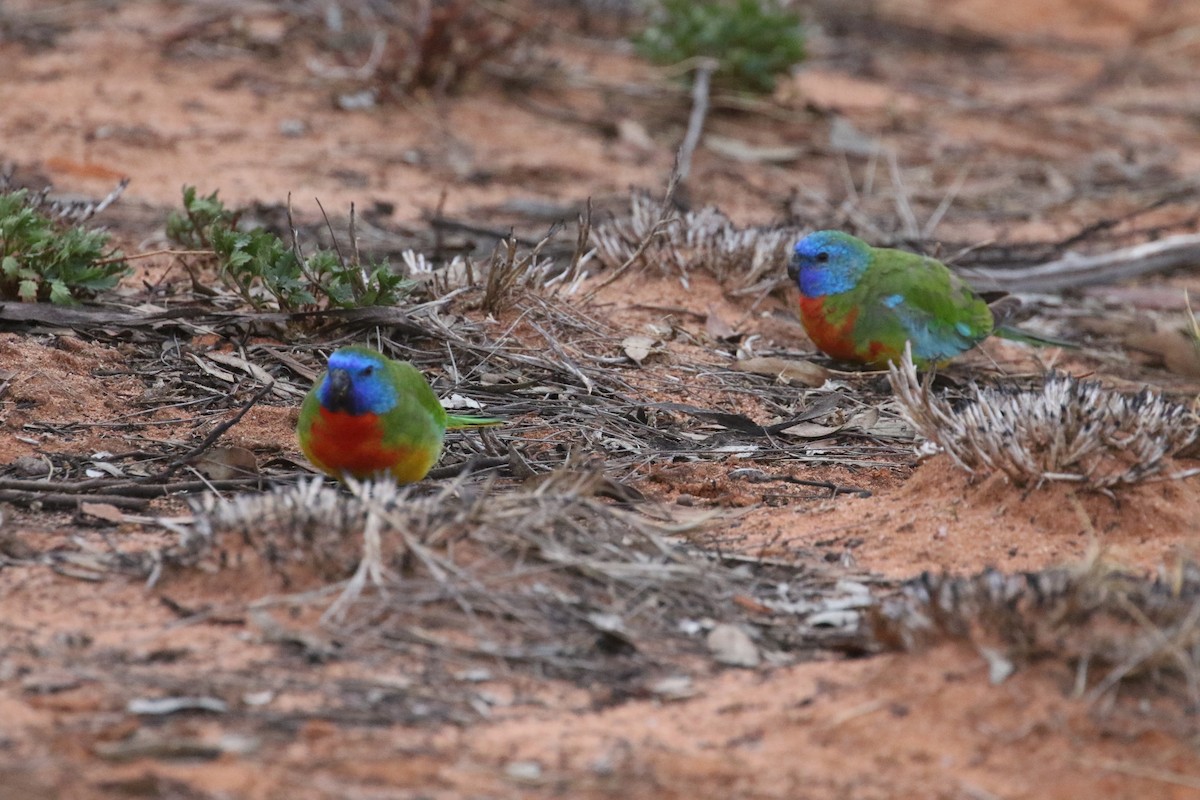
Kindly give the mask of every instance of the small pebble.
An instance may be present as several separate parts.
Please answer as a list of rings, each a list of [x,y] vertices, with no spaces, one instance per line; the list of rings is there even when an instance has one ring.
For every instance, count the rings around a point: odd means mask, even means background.
[[[284,119],[279,124],[279,133],[284,136],[290,138],[298,138],[306,135],[309,131],[309,127],[305,121],[298,119]]]

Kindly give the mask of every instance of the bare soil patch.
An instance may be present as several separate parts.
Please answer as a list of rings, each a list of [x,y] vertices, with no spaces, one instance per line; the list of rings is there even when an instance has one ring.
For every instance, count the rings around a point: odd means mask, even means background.
[[[834,371],[823,386],[792,385],[732,368],[738,358],[766,355],[833,366],[808,347],[780,266],[760,284],[663,263],[639,264],[611,283],[595,261],[578,291],[517,292],[508,306],[487,314],[478,285],[395,316],[324,317],[316,324],[240,316],[232,297],[200,292],[177,257],[146,257],[103,304],[125,321],[20,320],[0,307],[0,778],[6,797],[903,797],[1197,797],[1200,767],[1185,628],[1110,692],[1087,694],[1106,674],[1085,655],[1104,632],[1087,626],[1056,655],[982,637],[942,635],[912,652],[886,651],[858,615],[925,571],[970,577],[991,566],[1007,574],[1089,566],[1151,579],[1164,606],[1189,602],[1200,524],[1200,478],[1143,483],[1108,496],[1063,483],[1020,489],[998,475],[968,476],[942,456],[919,460],[882,374]],[[365,83],[343,73],[370,50],[328,47],[316,19],[272,5],[9,3],[0,14],[0,53],[6,65],[0,153],[19,183],[94,199],[130,176],[127,193],[102,216],[128,254],[158,250],[182,184],[196,184],[283,233],[288,194],[306,242],[328,241],[315,195],[340,231],[354,202],[362,247],[398,264],[403,249],[483,260],[511,229],[527,247],[562,220],[548,254],[569,259],[577,216],[591,198],[595,226],[629,212],[632,186],[662,193],[691,107],[687,87],[633,56],[620,37],[629,20],[560,3],[503,4],[503,12],[540,22],[526,46],[447,93],[426,90],[346,108]],[[809,60],[770,97],[749,102],[717,94],[680,201],[693,211],[711,204],[746,229],[850,227],[879,244],[921,245],[981,274],[1198,231],[1200,13],[1186,3],[1150,0],[905,3],[813,3]],[[244,362],[266,369],[277,385],[217,442],[251,450],[259,474],[214,486],[222,497],[295,483],[309,472],[292,438],[300,398],[330,347],[379,340],[425,370],[443,397],[461,390],[512,421],[493,436],[452,436],[441,470],[413,491],[414,504],[455,486],[448,510],[474,497],[545,498],[552,472],[591,477],[572,489],[582,501],[654,521],[669,553],[565,527],[537,542],[490,536],[485,513],[463,513],[430,534],[435,567],[411,554],[391,560],[407,598],[400,613],[373,587],[338,625],[320,621],[358,559],[358,532],[330,544],[331,564],[249,533],[201,566],[178,557],[182,529],[213,481],[179,460],[262,388]],[[1082,342],[1071,353],[990,341],[946,370],[949,391],[970,381],[1036,383],[1049,367],[1195,403],[1200,375],[1174,340],[1200,287],[1194,266],[1099,288],[1029,298],[1033,327]],[[724,622],[750,632],[758,666],[738,669],[715,660],[706,636]],[[649,563],[675,576],[676,557],[705,567],[706,597],[629,576]],[[54,500],[25,482],[45,480],[79,490]],[[993,648],[1016,669],[997,684]],[[644,338],[645,358],[630,358],[630,336]],[[602,556],[635,553],[621,571]]]

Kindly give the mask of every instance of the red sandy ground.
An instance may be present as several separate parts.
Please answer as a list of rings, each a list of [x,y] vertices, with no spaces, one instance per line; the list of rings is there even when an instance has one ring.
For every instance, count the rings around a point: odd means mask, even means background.
[[[209,760],[139,758],[121,763],[101,757],[105,744],[124,740],[139,727],[114,676],[69,672],[80,636],[134,664],[163,660],[162,675],[221,674],[251,693],[268,674],[304,680],[272,701],[279,712],[313,707],[323,683],[352,675],[383,685],[406,676],[376,674],[371,664],[284,662],[262,631],[245,623],[173,626],[177,616],[138,583],[73,581],[35,565],[7,565],[0,573],[0,616],[11,653],[0,664],[0,784],[4,798],[131,796],[277,798],[357,797],[956,798],[1200,797],[1200,762],[1192,717],[1152,698],[1093,707],[1071,696],[1075,675],[1058,663],[1031,664],[997,687],[989,684],[984,659],[966,645],[947,644],[919,653],[711,674],[698,680],[694,697],[673,702],[634,700],[600,710],[589,692],[513,681],[496,692],[526,692],[544,704],[515,706],[476,726],[359,727],[320,720],[283,727],[248,752]],[[513,198],[570,201],[662,185],[681,127],[653,131],[649,146],[522,110],[485,84],[449,100],[418,99],[361,113],[337,111],[332,88],[297,60],[265,64],[248,53],[167,58],[158,43],[205,13],[186,4],[122,4],[38,52],[0,41],[5,70],[0,155],[72,192],[102,194],[120,174],[134,179],[122,203],[173,207],[184,182],[219,191],[231,204],[319,196],[327,209],[387,199],[397,221],[416,221],[446,194],[444,212],[481,219],[482,210]],[[754,551],[802,545],[848,553],[862,569],[900,578],[925,570],[1030,570],[1079,560],[1098,547],[1116,562],[1144,571],[1195,552],[1200,518],[1200,482],[1151,483],[1111,499],[1061,486],[1023,493],[996,477],[970,478],[937,458],[912,470],[797,468],[793,474],[870,487],[875,496],[768,506],[761,490],[727,483],[727,464],[683,465],[641,487],[668,502],[685,493],[702,503],[740,509],[728,524],[728,539]],[[941,30],[990,34],[1016,43],[1011,81],[959,77],[935,50],[914,57],[913,72],[952,88],[961,101],[946,107],[936,93],[914,94],[898,81],[896,56],[881,52],[877,80],[852,77],[817,57],[788,91],[817,107],[836,107],[861,127],[899,138],[920,127],[927,161],[961,148],[1051,163],[1112,151],[1090,99],[1072,101],[1069,88],[1101,74],[1127,47],[1168,48],[1195,71],[1200,15],[1188,3],[1151,0],[881,3],[909,20],[937,17]],[[41,450],[76,453],[136,449],[137,443],[97,427],[59,435],[21,428],[28,422],[111,421],[145,390],[139,379],[97,372],[123,363],[120,351],[64,335],[35,337],[0,335],[0,366],[16,374],[0,408],[0,462]],[[603,294],[597,307],[613,324],[633,332],[662,314],[637,309],[638,301],[719,314],[788,347],[802,338],[785,304],[772,297],[755,309],[699,278],[689,293],[673,282],[621,281]],[[731,163],[701,147],[690,187],[694,203],[715,202],[742,222],[771,222],[792,185],[823,185],[834,158],[823,154],[786,166]],[[66,547],[69,532],[103,548],[99,533],[61,516],[4,510],[5,552]],[[1195,129],[1140,118],[1135,107],[1121,106],[1129,140],[1165,149],[1181,172],[1200,165]],[[231,443],[298,457],[290,439],[295,410],[262,406],[230,433]],[[175,601],[192,607],[259,596],[243,576],[196,576],[159,589]],[[577,67],[613,80],[635,79],[643,68],[610,46],[554,44]],[[788,144],[766,117],[724,115],[709,130],[763,145]],[[210,743],[237,728],[222,716],[163,720],[157,732]],[[1102,213],[1083,202],[1027,224],[1024,235],[1066,231]],[[1105,102],[1194,103],[1198,87],[1169,97],[1119,81]],[[973,113],[968,101],[1047,102],[1038,115]],[[271,42],[279,20],[264,10],[249,15],[250,40]],[[126,550],[155,536],[128,522],[115,530]],[[1199,388],[1150,369],[1141,379],[1195,394]],[[955,229],[965,239],[998,235],[976,219]],[[286,139],[279,124],[303,119],[307,134]],[[988,351],[1005,364],[1023,356],[999,343]],[[581,90],[571,102],[599,113],[602,106]],[[647,370],[670,373],[670,346]],[[1085,359],[1067,365],[1081,374],[1096,367]],[[701,336],[703,324],[675,319]]]

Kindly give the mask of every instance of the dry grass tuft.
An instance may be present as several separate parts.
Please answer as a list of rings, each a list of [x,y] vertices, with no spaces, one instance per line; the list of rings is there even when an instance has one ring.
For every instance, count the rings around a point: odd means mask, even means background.
[[[936,444],[967,472],[1002,470],[1017,485],[1038,484],[1052,480],[1073,481],[1098,490],[1136,483],[1161,474],[1168,458],[1196,440],[1199,429],[1196,415],[1186,407],[1168,401],[1149,389],[1130,395],[1110,390],[1097,381],[1082,381],[1068,375],[1050,373],[1040,391],[1028,391],[1006,387],[972,387],[964,402],[952,404],[931,394],[929,378],[922,384],[907,353],[902,365],[890,365],[889,379],[905,416],[923,436]],[[1195,472],[1191,470],[1170,477],[1185,477]]]
[[[674,518],[651,504],[637,508],[600,499],[609,482],[601,473],[561,471],[541,478],[533,489],[514,491],[456,480],[431,493],[423,486],[399,488],[387,483],[352,483],[343,490],[315,479],[262,494],[194,499],[191,524],[170,526],[181,535],[181,545],[164,560],[169,567],[213,571],[266,564],[304,594],[293,595],[296,605],[327,597],[331,582],[345,581],[343,593],[323,619],[332,630],[359,643],[533,668],[537,673],[590,681],[609,674],[614,681],[630,679],[627,670],[666,664],[677,670],[687,657],[707,658],[706,634],[719,626],[737,626],[778,663],[788,652],[813,653],[827,647],[862,652],[873,647],[858,625],[859,609],[871,601],[866,586],[850,586],[813,568],[722,557],[694,546],[688,538],[708,517]]]
[[[83,199],[63,199],[52,196],[52,186],[46,186],[32,194],[27,201],[27,207],[40,211],[52,218],[78,224],[86,221],[105,210],[119,199],[130,182],[130,178],[122,178],[109,193],[99,200]],[[11,165],[7,165],[0,173],[0,193],[16,191],[22,188],[14,179]]]
[[[611,269],[617,269],[635,255],[646,239],[651,238],[640,255],[640,261],[663,271],[673,270],[683,276],[694,270],[706,270],[724,283],[729,282],[742,291],[757,291],[775,282],[782,276],[791,248],[800,235],[799,231],[789,228],[739,228],[721,211],[712,206],[663,219],[661,205],[646,192],[632,195],[630,216],[597,225],[592,236],[599,260]]]
[[[358,501],[350,502],[332,486],[315,477],[301,480],[296,485],[277,487],[267,493],[239,493],[229,497],[208,493],[189,498],[194,520],[191,526],[178,529],[182,540],[172,559],[179,564],[214,569],[235,568],[248,559],[256,559],[286,577],[292,571],[310,571],[323,580],[343,579],[356,563],[358,551],[354,543],[365,524],[368,512],[365,503]]]
[[[1186,562],[1151,579],[1113,569],[1097,556],[1077,569],[1058,568],[1036,573],[1006,574],[990,569],[970,578],[925,574],[904,584],[898,595],[879,604],[872,617],[877,638],[891,646],[910,650],[943,637],[967,638],[996,658],[1024,662],[1047,657],[1072,663],[1077,674],[1076,693],[1095,701],[1119,686],[1143,678],[1159,689],[1183,689],[1192,705],[1200,702],[1200,565]]]
[[[483,309],[490,314],[500,314],[513,309],[523,293],[540,293],[552,286],[561,285],[570,268],[565,268],[542,255],[542,251],[557,232],[553,229],[528,252],[519,252],[515,236],[498,244],[485,268],[484,291],[482,302]],[[571,265],[579,263],[578,251]]]
[[[183,540],[189,564],[229,565],[228,551],[292,569],[309,564],[324,580],[349,578],[365,538],[359,572],[370,575],[356,587],[355,595],[373,582],[379,591],[344,597],[327,619],[351,625],[370,616],[375,636],[405,638],[415,628],[427,639],[455,649],[539,661],[566,669],[600,634],[641,639],[651,628],[659,635],[679,631],[679,617],[717,615],[715,604],[728,594],[727,577],[668,536],[696,524],[676,525],[593,497],[596,475],[560,472],[531,492],[501,492],[456,480],[431,494],[418,487],[398,488],[388,483],[351,484],[349,494],[319,480],[228,500],[208,498],[195,504],[195,524]]]

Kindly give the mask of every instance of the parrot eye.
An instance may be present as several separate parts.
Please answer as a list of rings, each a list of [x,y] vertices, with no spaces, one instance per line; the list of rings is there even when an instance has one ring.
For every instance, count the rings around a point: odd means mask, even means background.
[[[367,366],[362,369],[362,374],[365,378],[371,376],[374,372],[374,366]]]
[[[829,253],[826,251],[819,251],[815,256],[815,261],[819,263],[825,263],[829,261],[830,257]]]

